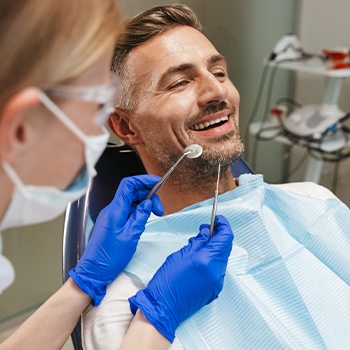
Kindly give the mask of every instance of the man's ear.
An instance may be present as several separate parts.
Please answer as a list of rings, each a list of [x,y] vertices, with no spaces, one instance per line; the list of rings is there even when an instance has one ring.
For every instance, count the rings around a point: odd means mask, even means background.
[[[34,88],[25,88],[14,95],[6,102],[4,107],[0,112],[0,159],[5,160],[12,164],[18,160],[27,147],[28,139],[28,133],[26,119],[30,113],[29,110],[33,107],[40,104],[40,93],[38,89]]]
[[[119,139],[126,143],[130,145],[136,145],[142,142],[137,129],[130,120],[127,113],[116,108],[114,112],[108,121],[108,125],[110,128],[116,135]]]

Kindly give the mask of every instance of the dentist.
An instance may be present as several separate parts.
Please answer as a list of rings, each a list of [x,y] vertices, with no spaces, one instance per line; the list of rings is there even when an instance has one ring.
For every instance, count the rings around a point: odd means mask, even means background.
[[[104,125],[113,108],[120,82],[109,70],[113,47],[119,30],[121,17],[119,9],[114,0],[60,0],[19,0],[0,2],[0,56],[2,64],[0,72],[0,230],[48,221],[63,213],[68,203],[77,199],[85,193],[89,181],[95,174],[95,164],[105,148],[109,135]],[[82,258],[70,274],[71,278],[50,298],[12,335],[1,345],[0,349],[60,349],[65,343],[84,309],[91,303],[97,307],[105,295],[107,286],[117,277],[133,256],[140,236],[151,212],[161,216],[164,209],[157,195],[150,200],[142,200],[159,178],[150,174],[123,180],[113,201],[99,214],[92,237]],[[137,330],[138,337],[126,337],[123,346],[128,349],[138,348],[140,340],[144,349],[166,349],[169,345],[168,335],[184,320],[217,297],[222,288],[224,275],[233,237],[230,226],[223,217],[217,217],[215,235],[209,242],[209,225],[201,225],[199,235],[191,239],[189,245],[170,256],[158,271],[145,291],[149,298],[145,312],[136,315],[130,329]],[[2,253],[2,244],[0,235],[0,293],[13,282],[15,274],[10,261]]]

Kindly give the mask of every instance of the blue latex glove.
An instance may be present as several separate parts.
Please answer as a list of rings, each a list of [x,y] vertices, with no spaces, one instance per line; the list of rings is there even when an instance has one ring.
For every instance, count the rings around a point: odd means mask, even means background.
[[[69,273],[71,277],[79,287],[83,291],[91,296],[93,305],[97,307],[105,295],[107,285],[113,281],[124,269],[131,259],[135,252],[140,236],[143,232],[151,211],[160,217],[164,212],[164,208],[157,195],[149,199],[142,201],[154,185],[160,178],[152,175],[141,175],[122,179],[115,196],[112,202],[101,211],[96,221],[92,235],[84,252],[76,267],[72,269]]]
[[[136,295],[129,299],[131,312],[135,315],[138,308],[142,311],[144,315],[153,325],[162,334],[172,343],[175,337],[175,331],[181,322],[185,320],[205,305],[216,299],[223,287],[224,277],[229,256],[232,248],[233,234],[229,223],[223,216],[217,215],[215,222],[214,236],[210,240],[210,225],[201,225],[199,234],[189,240],[189,244],[178,251],[170,255],[155,274],[145,289],[138,291]]]

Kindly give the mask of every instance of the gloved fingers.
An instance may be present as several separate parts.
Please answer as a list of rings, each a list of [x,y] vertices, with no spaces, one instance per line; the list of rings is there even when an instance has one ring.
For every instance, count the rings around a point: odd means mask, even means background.
[[[214,232],[215,234],[202,249],[191,255],[191,258],[194,264],[198,267],[204,268],[206,266],[210,270],[210,265],[216,262],[222,261],[227,263],[227,260],[231,252],[232,248],[233,234],[230,225],[226,219],[222,216],[218,215],[215,220],[215,227]],[[221,267],[226,268],[226,263]]]
[[[126,223],[124,227],[124,232],[126,232],[131,236],[132,236],[137,239],[139,239],[140,235],[144,232],[145,226],[150,215],[153,205],[152,201],[149,199],[147,199],[138,204],[134,211]]]
[[[227,251],[229,255],[232,248],[232,244],[234,236],[231,227],[229,223],[225,217],[221,215],[217,215],[215,220],[214,231],[213,236],[207,246],[209,250],[214,248],[214,249],[220,252]]]
[[[142,201],[152,188],[157,182],[160,178],[154,175],[139,175],[135,176],[127,177],[122,179],[116,193],[115,197],[120,198],[127,196],[127,199],[131,200],[132,202],[137,201]]]
[[[137,176],[123,178],[118,188],[114,198],[111,202],[106,209],[107,220],[113,222],[115,226],[124,226],[130,215],[135,209],[135,202],[141,201],[149,192],[154,185],[159,179],[159,177],[152,175],[141,175]]]
[[[227,233],[230,233],[230,236],[233,235],[233,234],[230,223],[229,222],[223,215],[217,215],[215,219],[214,228],[214,235],[212,236],[215,236],[218,232],[223,231]],[[232,238],[233,240],[233,237]]]
[[[152,201],[152,207],[151,211],[156,215],[159,216],[163,216],[164,214],[164,208],[162,203],[158,195],[156,194],[149,199]],[[128,216],[126,217],[129,217],[134,211],[137,206],[140,202],[136,201],[132,203],[131,204]],[[146,196],[146,193],[147,195],[149,191],[148,188],[144,196]]]
[[[218,232],[224,232],[220,238],[215,240],[219,242],[214,242],[214,245],[210,245],[209,245],[208,249],[213,249],[214,246],[218,249],[225,249],[225,243],[226,245],[226,251],[228,248],[231,252],[233,236],[231,228],[229,222],[222,216],[220,215],[215,218],[215,226],[213,238]],[[198,251],[207,245],[210,241],[210,225],[206,224],[200,225],[200,230],[199,234],[195,237],[191,237],[189,240],[189,244],[182,249],[184,253],[185,253]]]
[[[206,224],[202,224],[200,227],[200,231],[197,236],[193,237],[190,238],[187,250],[191,252],[192,253],[199,250],[203,247],[209,242],[210,238],[210,226]]]
[[[164,208],[162,203],[158,195],[156,194],[149,199],[151,202],[152,203],[151,210],[155,215],[159,216],[163,216],[164,214]],[[133,202],[130,207],[129,213],[127,217],[127,220],[129,220],[131,215],[140,204],[139,202]],[[145,206],[148,207],[149,203]],[[140,202],[142,203],[144,200]],[[148,189],[147,192],[148,194]]]
[[[207,235],[208,233],[210,236],[210,225],[208,224],[201,224],[199,230],[201,231],[199,232],[205,231]]]
[[[164,208],[162,203],[158,195],[156,194],[151,198],[152,204],[152,211],[155,215],[160,216],[162,216],[164,213]]]

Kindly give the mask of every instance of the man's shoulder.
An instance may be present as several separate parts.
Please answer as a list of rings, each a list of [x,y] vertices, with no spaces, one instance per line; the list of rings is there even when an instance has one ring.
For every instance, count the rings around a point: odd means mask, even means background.
[[[278,184],[272,185],[272,186],[283,190],[303,195],[309,196],[314,198],[323,199],[337,198],[330,190],[325,187],[315,183],[311,182],[296,182],[292,183]]]

